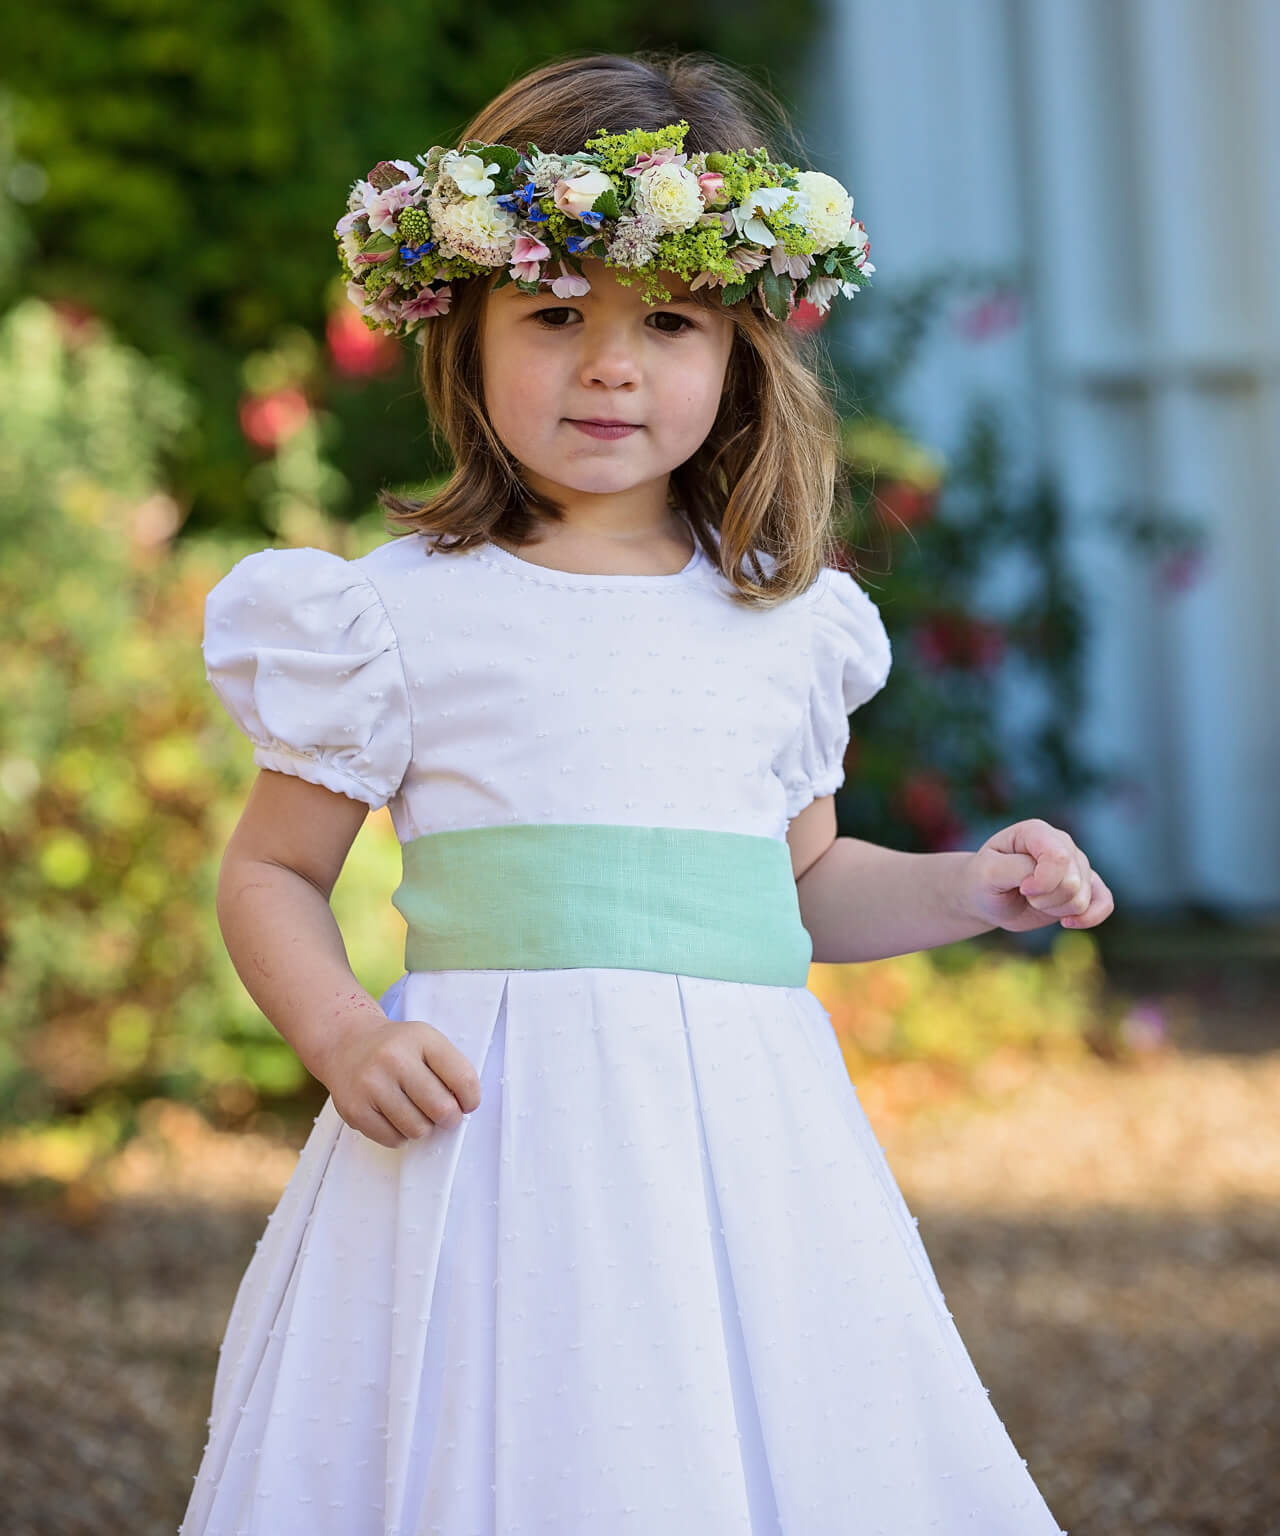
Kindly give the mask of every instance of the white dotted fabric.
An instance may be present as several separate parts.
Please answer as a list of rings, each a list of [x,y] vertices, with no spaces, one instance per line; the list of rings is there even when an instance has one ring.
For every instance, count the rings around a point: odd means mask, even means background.
[[[846,1073],[829,1017],[812,992],[638,970],[411,972],[380,999],[389,1016],[423,1019],[443,1030],[481,1071],[482,1104],[458,1126],[388,1150],[345,1125],[327,1100],[237,1291],[219,1358],[207,1440],[181,1536],[958,1536],[1062,1536],[972,1367],[911,1218]],[[785,837],[787,815],[832,787],[851,710],[882,686],[889,652],[874,606],[843,572],[773,613],[740,612],[704,556],[673,577],[598,577],[546,571],[502,550],[430,555],[413,535],[350,564],[317,550],[267,551],[241,562],[208,598],[205,655],[218,694],[274,766],[390,809],[402,839],[451,827],[540,820],[704,827]]]

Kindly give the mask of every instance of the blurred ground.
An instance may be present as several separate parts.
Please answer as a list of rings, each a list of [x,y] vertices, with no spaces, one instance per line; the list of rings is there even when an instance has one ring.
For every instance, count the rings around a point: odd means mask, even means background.
[[[1047,1071],[1010,1060],[992,1064],[980,1096],[904,1113],[892,1075],[859,1083],[859,1092],[913,1211],[964,1339],[1003,1419],[1059,1521],[1074,1536],[1280,1536],[1280,970],[1268,957],[1190,960],[1182,943],[1173,955],[1117,958],[1114,970],[1170,1017],[1175,1044],[1126,1065],[1093,1061]],[[9,1536],[173,1536],[199,1460],[218,1344],[239,1276],[297,1156],[287,1142],[212,1133],[189,1109],[158,1103],[148,1107],[148,1132],[128,1149],[97,1192],[71,1189],[52,1201],[14,1182],[0,1188],[0,1528]]]

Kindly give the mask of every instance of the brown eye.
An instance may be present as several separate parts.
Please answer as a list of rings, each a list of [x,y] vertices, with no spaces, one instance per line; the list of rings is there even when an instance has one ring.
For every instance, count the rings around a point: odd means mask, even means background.
[[[540,310],[535,313],[535,318],[553,328],[565,328],[565,326],[549,321],[547,316],[566,315],[574,312],[570,307],[561,306]]]
[[[697,329],[686,317],[673,311],[659,311],[652,318],[656,320],[672,320],[678,322],[678,326],[670,328],[662,327],[656,327],[666,334],[675,335],[680,334],[683,328]]]

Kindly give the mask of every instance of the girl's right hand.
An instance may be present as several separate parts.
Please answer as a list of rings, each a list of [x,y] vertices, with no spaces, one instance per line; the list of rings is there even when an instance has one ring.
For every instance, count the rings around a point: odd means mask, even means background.
[[[357,1027],[346,1032],[334,1046],[325,1061],[325,1079],[337,1112],[347,1124],[381,1145],[394,1149],[422,1135],[436,1125],[447,1128],[459,1125],[463,1114],[479,1106],[481,1097],[479,1077],[472,1063],[441,1031],[421,1020],[388,1020],[373,1027]]]

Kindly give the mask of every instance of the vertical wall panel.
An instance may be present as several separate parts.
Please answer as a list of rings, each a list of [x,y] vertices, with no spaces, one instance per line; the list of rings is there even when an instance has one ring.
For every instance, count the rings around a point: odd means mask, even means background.
[[[988,347],[973,348],[947,330],[916,372],[902,403],[909,422],[945,454],[972,399],[999,398],[1029,460],[1050,467],[1072,512],[1071,558],[1090,597],[1094,644],[1087,667],[1092,708],[1079,730],[1091,753],[1132,773],[1140,793],[1093,809],[1085,825],[1100,868],[1131,905],[1161,907],[1192,899],[1239,912],[1280,907],[1280,629],[1280,295],[1280,3],[1257,0],[905,0],[892,6],[847,0],[832,7],[827,98],[872,236],[880,288],[916,277],[965,249],[971,260],[1022,266],[1030,273],[1034,323]],[[1185,591],[1163,592],[1148,568],[1100,531],[1101,514],[1125,501],[1200,517],[1211,535],[1203,579]]]

